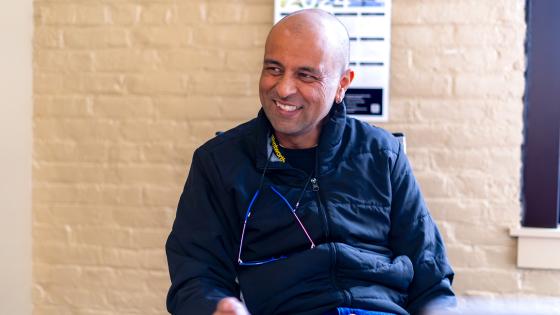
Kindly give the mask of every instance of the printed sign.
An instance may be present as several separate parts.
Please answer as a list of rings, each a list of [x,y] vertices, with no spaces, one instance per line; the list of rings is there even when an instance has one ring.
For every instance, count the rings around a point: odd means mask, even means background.
[[[288,14],[306,8],[318,8],[326,11],[337,17],[347,28],[350,38],[350,66],[355,72],[355,78],[345,97],[348,113],[352,116],[367,121],[388,121],[389,83],[390,41],[390,26],[391,0],[275,0],[275,8],[274,19],[275,23]]]

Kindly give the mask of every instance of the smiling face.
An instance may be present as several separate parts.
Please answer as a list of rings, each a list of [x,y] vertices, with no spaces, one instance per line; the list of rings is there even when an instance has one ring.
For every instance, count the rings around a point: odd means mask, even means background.
[[[308,148],[317,144],[323,120],[327,115],[335,100],[339,102],[342,98],[353,77],[351,70],[346,70],[346,62],[340,53],[341,47],[336,45],[340,41],[327,37],[334,33],[326,31],[331,27],[326,27],[322,17],[314,13],[308,14],[304,13],[288,17],[273,28],[267,39],[263,64],[259,87],[260,100],[266,115],[275,130],[275,134],[282,145],[291,148]]]

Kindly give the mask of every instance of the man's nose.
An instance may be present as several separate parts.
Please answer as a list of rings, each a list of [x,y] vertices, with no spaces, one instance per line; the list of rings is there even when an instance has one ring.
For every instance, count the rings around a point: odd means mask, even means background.
[[[289,76],[285,75],[281,77],[280,77],[275,87],[276,92],[280,98],[286,98],[292,95],[296,92],[296,82]]]

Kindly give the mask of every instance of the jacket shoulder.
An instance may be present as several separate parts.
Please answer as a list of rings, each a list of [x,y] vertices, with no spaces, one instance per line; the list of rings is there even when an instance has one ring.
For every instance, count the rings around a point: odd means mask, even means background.
[[[399,140],[391,133],[384,129],[353,118],[348,118],[347,126],[349,130],[352,130],[351,137],[353,140],[366,146],[367,150],[373,153],[376,152],[381,153],[398,155],[400,146]]]
[[[255,135],[257,131],[258,117],[251,120],[241,124],[229,130],[222,132],[216,131],[219,133],[210,139],[198,148],[197,151],[201,151],[209,153],[215,153],[221,151],[225,149],[229,149],[240,144],[240,141],[244,141],[247,139],[251,139],[250,135]]]

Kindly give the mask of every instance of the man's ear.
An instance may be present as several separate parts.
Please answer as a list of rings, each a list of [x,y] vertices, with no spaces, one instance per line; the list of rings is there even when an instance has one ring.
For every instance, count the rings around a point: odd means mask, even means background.
[[[335,98],[335,102],[337,103],[341,103],[344,97],[346,91],[350,85],[354,78],[354,71],[351,69],[347,69],[341,77],[337,90],[337,92]]]

